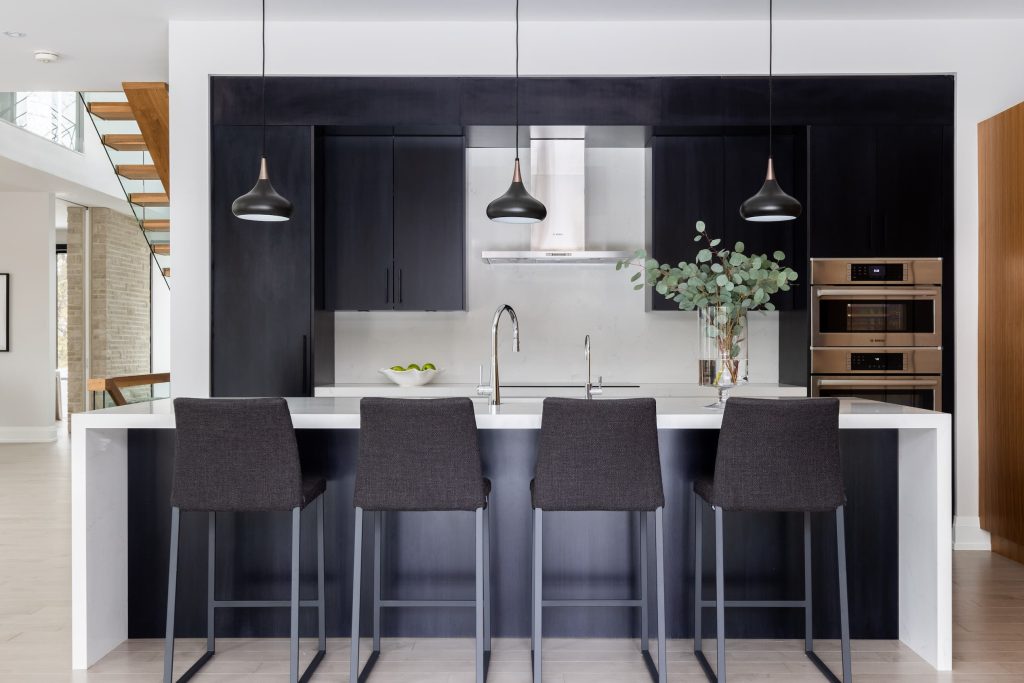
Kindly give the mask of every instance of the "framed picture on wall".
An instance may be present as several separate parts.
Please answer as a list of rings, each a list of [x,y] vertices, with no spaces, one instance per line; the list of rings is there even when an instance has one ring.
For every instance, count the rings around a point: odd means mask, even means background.
[[[9,351],[9,337],[10,307],[9,282],[10,276],[6,273],[0,273],[0,352],[5,352]]]

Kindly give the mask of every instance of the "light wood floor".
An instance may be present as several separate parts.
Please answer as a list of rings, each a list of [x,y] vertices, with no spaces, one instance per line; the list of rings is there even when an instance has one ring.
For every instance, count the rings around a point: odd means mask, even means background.
[[[162,668],[162,640],[132,641],[122,645],[87,672],[70,672],[70,546],[69,457],[65,435],[57,445],[0,445],[0,683],[31,682],[117,683],[159,681]],[[938,674],[900,643],[892,641],[854,642],[854,672],[856,680],[924,683],[934,681],[1024,681],[1024,566],[985,552],[961,552],[954,555],[955,605],[954,674]],[[554,683],[627,683],[648,681],[635,640],[545,640],[545,680]],[[382,655],[370,683],[470,683],[473,679],[471,639],[384,639]],[[218,639],[218,654],[194,681],[259,683],[286,680],[288,657],[286,640]],[[730,681],[823,681],[802,653],[802,641],[729,641]],[[528,683],[530,667],[529,640],[495,639],[489,683]],[[691,653],[691,641],[669,642],[669,681],[700,681],[704,679]],[[347,681],[348,642],[332,639],[314,681]],[[203,646],[201,641],[180,641],[178,648],[180,673]],[[837,642],[818,643],[824,661],[838,667]],[[304,662],[316,641],[304,641]],[[713,641],[705,642],[712,662]]]

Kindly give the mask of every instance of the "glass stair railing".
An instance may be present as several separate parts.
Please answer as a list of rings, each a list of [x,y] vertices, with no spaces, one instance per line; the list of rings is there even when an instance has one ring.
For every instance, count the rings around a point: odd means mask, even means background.
[[[124,91],[80,93],[85,110],[102,142],[108,158],[150,248],[156,264],[169,288],[171,272],[169,198]]]

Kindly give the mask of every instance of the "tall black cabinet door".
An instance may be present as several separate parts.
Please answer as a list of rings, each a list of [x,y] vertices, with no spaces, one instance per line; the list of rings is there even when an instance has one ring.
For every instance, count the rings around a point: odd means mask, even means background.
[[[253,187],[259,168],[262,130],[257,126],[214,126],[211,132],[211,388],[212,396],[299,396],[309,394],[312,320],[312,152],[313,128],[305,126],[274,126],[267,129],[267,158],[270,174],[276,190],[293,202],[294,212],[288,222],[262,222],[237,219],[230,211],[233,200]]]
[[[810,201],[808,218],[810,227],[810,257],[865,257],[882,255],[884,247],[884,229],[877,217],[876,176],[876,139],[875,128],[871,126],[812,126],[810,133]]]
[[[331,310],[392,310],[397,302],[393,261],[393,137],[347,136],[326,136],[322,143],[323,176],[322,187],[324,228],[325,306]]]
[[[696,222],[703,220],[712,235],[721,236],[723,232],[723,167],[722,138],[717,136],[657,136],[652,139],[652,258],[674,265],[681,261],[691,261],[702,246],[694,241]],[[655,310],[678,310],[678,305],[654,293],[651,306]]]
[[[943,154],[943,126],[882,126],[877,129],[878,218],[884,233],[884,256],[889,257],[941,257],[944,252],[945,229],[952,207],[948,200],[944,174],[947,164]]]
[[[464,212],[465,162],[463,137],[412,137],[394,138],[394,220],[396,284],[396,310],[463,310],[465,306],[465,219]]]

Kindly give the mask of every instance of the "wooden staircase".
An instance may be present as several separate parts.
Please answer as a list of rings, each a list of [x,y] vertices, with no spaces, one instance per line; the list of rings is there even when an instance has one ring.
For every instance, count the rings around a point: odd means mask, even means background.
[[[87,93],[87,109],[106,148],[115,172],[121,180],[127,198],[130,203],[165,279],[170,278],[170,220],[168,214],[170,203],[169,148],[169,105],[167,84],[159,82],[123,82],[122,93]]]

